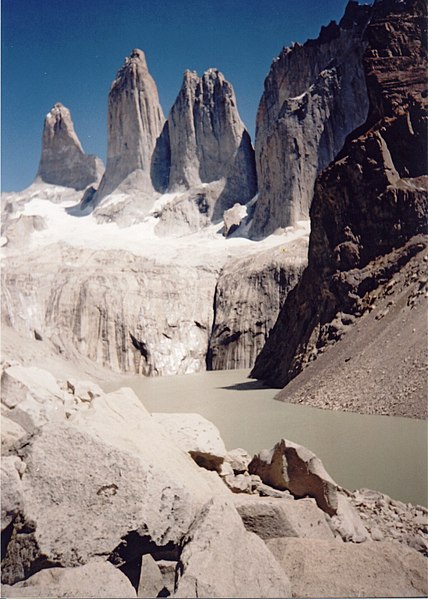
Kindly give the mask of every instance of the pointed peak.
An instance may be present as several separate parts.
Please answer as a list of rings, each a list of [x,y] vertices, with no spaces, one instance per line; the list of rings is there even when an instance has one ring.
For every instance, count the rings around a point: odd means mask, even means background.
[[[216,77],[220,76],[224,78],[222,74],[217,68],[211,67],[204,72],[204,76],[211,77]]]
[[[58,117],[62,118],[63,116],[70,117],[70,110],[63,105],[62,103],[58,102],[54,104],[50,110],[46,115],[46,119],[49,119],[53,117]]]
[[[147,66],[145,54],[141,49],[135,48],[134,48],[130,54],[128,60],[132,60],[141,62],[145,64]]]
[[[197,73],[196,71],[192,71],[188,69],[187,68],[184,72],[183,77],[185,80],[190,79],[195,79],[199,78]]]

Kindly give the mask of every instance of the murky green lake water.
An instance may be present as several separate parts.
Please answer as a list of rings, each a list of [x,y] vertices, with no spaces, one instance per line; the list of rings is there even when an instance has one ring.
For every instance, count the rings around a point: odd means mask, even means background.
[[[278,390],[264,388],[256,381],[248,380],[248,370],[204,372],[192,375],[153,378],[137,377],[123,377],[120,383],[109,386],[108,391],[124,385],[132,387],[150,412],[196,412],[211,420],[219,429],[227,448],[243,447],[253,454],[265,448],[270,448],[283,437],[308,447],[320,457],[331,476],[340,484],[349,489],[365,487],[381,491],[401,501],[427,505],[427,450],[428,422],[398,417],[376,416],[321,410],[305,406],[287,404],[273,399]]]

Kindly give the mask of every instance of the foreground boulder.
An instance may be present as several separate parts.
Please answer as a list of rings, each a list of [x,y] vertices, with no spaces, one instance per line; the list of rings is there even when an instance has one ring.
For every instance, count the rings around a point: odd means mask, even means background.
[[[11,454],[3,462],[2,511],[3,541],[2,580],[10,596],[91,596],[86,589],[87,574],[80,580],[80,566],[109,561],[122,572],[109,567],[121,580],[124,573],[132,585],[132,592],[121,589],[118,596],[132,597],[137,589],[140,596],[177,591],[177,596],[198,597],[202,591],[210,596],[242,596],[281,597],[290,596],[288,580],[260,538],[247,532],[233,504],[232,495],[216,473],[198,467],[192,459],[151,416],[130,389],[121,390],[79,402],[75,411],[61,421],[44,424],[10,448]],[[248,581],[248,556],[252,556],[253,580]],[[93,592],[103,598],[106,591],[95,586]],[[174,571],[174,585],[171,580]]]
[[[309,498],[297,500],[291,498],[274,498],[240,494],[234,496],[235,506],[242,519],[247,530],[255,533],[264,540],[272,538],[285,537],[295,537],[325,539],[333,539],[334,535],[328,521],[328,517],[316,505],[315,501]]]
[[[361,546],[350,543],[339,543],[335,541],[291,538],[283,539],[269,539],[266,543],[290,578],[294,597],[404,597],[426,596],[428,588],[426,560],[414,550],[391,543],[365,543]]]
[[[345,541],[364,542],[369,536],[358,514],[346,497],[341,493],[337,484],[326,471],[320,459],[309,449],[285,439],[281,439],[271,450],[264,450],[254,457],[248,467],[251,474],[260,476],[263,482],[277,489],[290,491],[296,498],[313,497],[319,508],[331,517],[331,526]]]
[[[3,371],[1,378],[3,411],[5,416],[21,427],[27,432],[31,433],[38,427],[50,421],[62,421],[65,417],[66,409],[72,406],[73,402],[59,386],[56,380],[48,371],[35,367],[26,367],[17,364],[6,367]],[[11,435],[19,435],[19,429],[6,425]]]
[[[137,597],[135,590],[126,576],[109,562],[96,561],[76,568],[51,568],[42,570],[24,581],[12,586],[2,585],[2,596],[11,597],[25,597],[56,598],[63,597],[108,598],[128,598]]]
[[[226,455],[226,449],[224,443],[216,426],[206,419],[198,414],[154,413],[152,415],[153,420],[163,428],[168,435],[180,448],[189,453],[198,465],[207,469],[219,471],[224,459]]]
[[[174,597],[258,597],[262,598],[291,597],[291,590],[288,578],[276,562],[271,559],[271,554],[263,549],[263,541],[255,535],[246,532],[239,516],[231,505],[223,500],[214,499],[205,508],[186,536],[178,568],[179,576]]]
[[[306,448],[290,441],[283,439],[270,450],[264,450],[254,457],[249,466],[249,472],[260,476],[264,483],[281,490],[289,490],[294,496],[299,497],[309,496],[314,497],[319,507],[331,516],[337,513],[338,504],[337,495],[337,485],[325,469],[320,459],[312,452]]]
[[[24,506],[15,518],[4,560],[2,574],[4,582],[13,583],[28,577],[37,569],[54,565],[67,567],[80,565],[97,556],[108,557],[131,531],[141,530],[141,536],[148,536],[156,544],[179,543],[204,504],[216,493],[228,492],[223,484],[201,469],[163,433],[130,390],[120,391],[94,399],[89,408],[82,410],[67,422],[44,425],[17,451],[26,466],[21,479],[22,494],[25,498]]]

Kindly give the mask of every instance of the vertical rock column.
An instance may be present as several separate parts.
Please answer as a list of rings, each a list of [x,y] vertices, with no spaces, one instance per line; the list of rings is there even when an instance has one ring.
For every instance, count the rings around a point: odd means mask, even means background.
[[[185,71],[182,87],[170,112],[168,121],[171,150],[171,166],[169,184],[171,190],[185,189],[223,179],[225,184],[214,210],[219,216],[235,202],[246,203],[255,195],[257,189],[254,154],[250,138],[239,116],[233,87],[217,69],[208,69],[201,78],[195,72]]]
[[[164,126],[165,120],[160,104],[156,85],[148,70],[144,53],[138,49],[134,49],[121,68],[112,84],[108,101],[108,150],[106,171],[97,195],[97,202],[118,187],[137,189],[144,192],[153,192],[151,169],[152,160],[157,141],[160,137]]]

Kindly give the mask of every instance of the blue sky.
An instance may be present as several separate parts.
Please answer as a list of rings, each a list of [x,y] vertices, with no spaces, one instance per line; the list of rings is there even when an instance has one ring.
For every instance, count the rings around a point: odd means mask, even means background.
[[[20,190],[32,183],[38,167],[44,116],[55,102],[60,101],[70,109],[77,133],[86,152],[98,154],[105,161],[107,141],[106,122],[107,98],[111,82],[126,56],[135,46],[145,51],[149,69],[156,82],[164,112],[166,116],[180,88],[183,73],[186,68],[202,73],[210,67],[219,68],[234,87],[241,116],[253,139],[257,107],[263,90],[263,83],[273,59],[283,47],[294,41],[303,42],[309,37],[316,37],[321,26],[333,19],[339,20],[347,4],[345,0],[2,0],[2,191]]]

